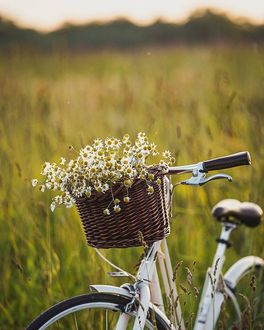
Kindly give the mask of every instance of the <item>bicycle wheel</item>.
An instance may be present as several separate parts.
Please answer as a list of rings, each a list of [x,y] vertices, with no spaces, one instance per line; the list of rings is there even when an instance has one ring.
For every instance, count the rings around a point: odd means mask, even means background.
[[[120,315],[124,310],[125,306],[130,302],[129,298],[105,293],[96,293],[77,296],[61,302],[51,307],[36,318],[26,329],[31,330],[47,329],[51,330],[60,329],[65,329],[69,330],[73,329],[78,330],[84,329],[88,330],[99,329],[114,329]],[[150,310],[144,329],[170,329],[165,321],[158,315],[151,310]],[[132,329],[135,317],[135,311],[130,313],[131,317],[127,329]]]
[[[257,265],[256,267],[252,267],[247,270],[239,280],[235,288],[229,291],[229,296],[227,296],[223,304],[218,324],[218,329],[264,329],[264,269],[263,265]]]

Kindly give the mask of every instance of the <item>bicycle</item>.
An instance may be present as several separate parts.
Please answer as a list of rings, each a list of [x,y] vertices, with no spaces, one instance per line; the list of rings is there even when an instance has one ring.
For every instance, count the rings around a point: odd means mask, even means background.
[[[63,320],[63,329],[79,328],[94,329],[90,322],[95,319],[103,328],[120,330],[127,329],[185,329],[179,297],[173,276],[173,270],[166,239],[166,237],[147,246],[145,257],[141,261],[136,277],[129,274],[111,263],[98,252],[103,258],[119,271],[109,273],[113,276],[128,277],[134,281],[130,284],[124,284],[119,287],[107,285],[89,285],[93,293],[77,296],[61,302],[53,306],[36,318],[26,329],[31,330],[53,328],[60,328]],[[264,261],[261,257],[252,256],[244,257],[231,266],[229,270],[222,276],[222,270],[225,258],[225,251],[230,244],[229,238],[233,230],[243,224],[249,227],[256,227],[261,223],[262,209],[257,205],[249,202],[241,203],[236,200],[225,200],[218,203],[213,209],[212,213],[222,226],[222,230],[219,238],[215,255],[211,266],[207,271],[197,315],[194,325],[194,330],[206,330],[215,328],[224,300],[229,297],[234,306],[238,319],[242,318],[241,313],[235,292],[235,288],[241,279],[256,267],[264,270]],[[192,177],[178,184],[189,185],[203,185],[212,180],[225,179],[232,181],[231,176],[224,174],[216,174],[206,178],[206,172],[251,164],[249,152],[241,152],[236,154],[209,160],[190,165],[169,167],[165,172],[166,198],[166,207],[170,208],[173,186],[167,176],[191,173]],[[161,278],[167,299],[172,302],[170,317],[166,317],[159,276]],[[79,317],[76,312],[83,314],[82,325],[78,324]],[[156,267],[159,266],[159,273]]]

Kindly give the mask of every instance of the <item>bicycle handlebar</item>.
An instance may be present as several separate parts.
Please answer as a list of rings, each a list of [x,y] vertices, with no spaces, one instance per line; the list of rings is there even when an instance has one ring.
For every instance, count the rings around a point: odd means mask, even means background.
[[[195,164],[191,165],[181,166],[169,167],[167,173],[168,174],[178,174],[189,173],[194,171],[205,172],[224,169],[229,168],[245,165],[250,165],[251,163],[251,159],[250,155],[248,151],[245,151],[237,153],[217,158],[211,159]]]
[[[203,162],[203,168],[205,172],[224,169],[226,168],[230,168],[245,165],[249,165],[251,164],[251,160],[249,152],[245,151],[244,152],[234,153],[236,154],[229,155],[222,157],[211,159]]]

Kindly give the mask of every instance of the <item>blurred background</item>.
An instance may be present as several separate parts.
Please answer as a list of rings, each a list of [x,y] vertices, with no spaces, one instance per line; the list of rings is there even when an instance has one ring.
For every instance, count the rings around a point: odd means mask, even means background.
[[[194,280],[197,287],[201,288],[204,275],[214,253],[215,241],[220,229],[211,217],[210,210],[220,199],[229,198],[254,201],[264,208],[264,112],[264,1],[203,1],[203,8],[197,0],[179,1],[88,1],[0,0],[0,199],[1,203],[0,214],[0,329],[23,329],[28,322],[50,305],[71,296],[88,292],[88,285],[102,282],[118,285],[118,280],[112,280],[106,275],[110,268],[97,257],[93,249],[87,246],[76,210],[59,208],[52,214],[49,207],[52,196],[32,189],[31,179],[39,176],[42,164],[46,161],[58,161],[61,156],[68,158],[76,157],[67,148],[72,144],[77,150],[97,137],[120,136],[127,133],[134,137],[138,131],[144,131],[160,150],[169,149],[175,154],[177,164],[186,164],[244,150],[251,151],[252,166],[226,170],[234,179],[233,184],[217,181],[200,188],[178,187],[174,193],[170,241],[174,265],[181,260],[190,268],[195,261]],[[254,254],[264,257],[263,238],[264,231],[262,226],[255,230],[240,228],[233,234],[233,248],[228,250],[226,269],[239,257]],[[108,250],[104,252],[110,259],[129,271],[134,273],[142,248]],[[194,296],[184,296],[186,317],[196,310]],[[183,266],[179,279],[183,284],[186,279],[186,271]],[[258,298],[263,308],[263,292],[258,292]]]

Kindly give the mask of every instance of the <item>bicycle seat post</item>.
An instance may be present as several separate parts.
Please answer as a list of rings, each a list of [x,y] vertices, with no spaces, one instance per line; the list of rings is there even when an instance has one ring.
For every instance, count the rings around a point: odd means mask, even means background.
[[[222,226],[222,230],[220,236],[216,241],[218,242],[217,247],[212,266],[212,270],[215,274],[221,272],[225,257],[225,252],[227,248],[231,246],[231,243],[229,242],[229,238],[233,230],[237,228],[237,225],[233,223],[224,223]]]

